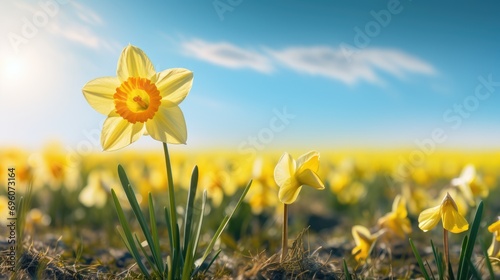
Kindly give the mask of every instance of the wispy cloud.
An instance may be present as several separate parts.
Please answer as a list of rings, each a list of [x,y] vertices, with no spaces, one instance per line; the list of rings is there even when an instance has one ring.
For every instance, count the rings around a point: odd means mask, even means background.
[[[79,25],[67,26],[69,25],[63,26],[59,24],[53,24],[49,26],[49,31],[53,34],[62,37],[66,39],[85,46],[90,48],[97,49],[101,47],[102,41],[100,37],[95,34],[88,28],[84,26]]]
[[[20,1],[12,1],[6,3],[13,4],[15,14],[20,18],[26,18],[31,19],[35,13],[44,14],[46,19],[45,23],[41,25],[37,25],[36,35],[46,32],[53,35],[89,48],[101,50],[116,51],[120,49],[118,43],[111,38],[100,35],[100,31],[105,25],[103,18],[96,12],[83,4],[72,1],[59,3],[54,1],[52,5],[48,8],[42,5],[43,2],[37,3],[28,3]]]
[[[183,53],[220,66],[231,68],[250,68],[256,71],[268,73],[276,69],[277,65],[290,69],[298,73],[316,76],[321,76],[351,85],[364,81],[369,83],[378,84],[384,83],[380,75],[384,72],[400,79],[406,78],[410,74],[434,75],[437,71],[430,63],[397,49],[381,48],[365,48],[347,57],[341,49],[325,46],[315,46],[301,47],[293,46],[282,49],[274,49],[267,47],[263,47],[258,50],[249,50],[227,42],[219,43],[213,43],[198,39],[182,42]]]
[[[199,39],[195,39],[183,42],[182,47],[185,53],[186,54],[205,61],[221,66],[235,69],[242,68],[249,68],[262,73],[268,73],[273,71],[273,66],[269,58],[262,54],[256,51],[243,48],[226,42],[214,43],[207,42]]]
[[[96,12],[89,8],[79,3],[72,1],[71,4],[75,9],[75,12],[78,17],[79,18],[83,21],[89,24],[96,25],[102,25],[104,21],[102,19]]]
[[[393,49],[369,48],[361,50],[350,56],[346,57],[342,50],[324,46],[315,46],[313,47],[291,47],[281,50],[267,50],[270,55],[284,66],[293,70],[299,73],[322,76],[340,81],[351,85],[363,81],[371,83],[381,83],[380,70],[384,71],[399,78],[403,78],[409,73],[416,73],[428,75],[432,75],[436,72],[432,65],[426,62],[399,50]]]

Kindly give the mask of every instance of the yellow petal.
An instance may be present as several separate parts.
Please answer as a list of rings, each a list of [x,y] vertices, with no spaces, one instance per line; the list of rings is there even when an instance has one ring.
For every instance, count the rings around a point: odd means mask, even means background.
[[[500,219],[489,226],[488,227],[488,231],[496,235],[496,240],[499,241],[500,241]]]
[[[352,234],[356,245],[358,245],[369,242],[372,240],[370,231],[365,227],[360,225],[354,225],[352,229]]]
[[[286,204],[290,204],[294,202],[297,198],[299,193],[300,193],[301,187],[295,179],[294,177],[289,177],[283,184],[280,188],[279,191],[278,196],[281,202]]]
[[[114,103],[113,96],[116,92],[116,88],[120,86],[120,80],[115,77],[103,77],[92,80],[83,86],[82,91],[84,96],[89,104],[98,112],[107,116],[111,112],[116,108]]]
[[[476,171],[474,165],[470,164],[469,164],[465,166],[462,171],[460,177],[461,178],[468,184],[469,184],[474,181],[474,179],[476,176]]]
[[[136,141],[143,135],[144,124],[139,122],[135,124],[130,123],[126,120],[119,116],[114,115],[110,115],[105,121],[103,127],[101,137],[101,145],[105,151],[110,151],[119,149],[124,147]]]
[[[187,130],[185,120],[182,111],[178,106],[166,101],[162,101],[158,111],[152,119],[146,122],[146,129],[148,134],[154,139],[165,143],[178,144],[185,144],[187,140]]]
[[[469,226],[468,222],[467,221],[451,204],[447,203],[443,205],[442,213],[442,217],[443,227],[447,230],[453,233],[459,233],[468,230]]]
[[[130,77],[138,77],[150,79],[154,84],[156,81],[156,72],[153,65],[150,60],[144,52],[140,49],[132,45],[128,45],[122,52],[118,62],[117,75],[121,82],[125,81]]]
[[[297,177],[300,185],[307,185],[319,190],[323,190],[324,189],[324,185],[320,178],[313,171],[309,169],[302,171]]]
[[[406,218],[407,216],[406,201],[404,197],[401,197],[401,195],[397,195],[393,203],[392,210],[399,218]]]
[[[318,152],[314,151],[311,151],[301,156],[297,159],[297,173],[301,173],[302,171],[306,169],[310,169],[315,172],[318,171],[319,167],[319,158],[320,156]]]
[[[432,229],[433,228],[437,225],[441,218],[441,205],[438,205],[438,206],[427,209],[421,212],[418,218],[419,225],[418,225],[420,229],[421,229],[425,232]]]
[[[188,94],[192,86],[193,80],[193,73],[186,69],[178,68],[161,71],[157,76],[156,86],[164,100],[167,100],[177,105],[183,101]]]
[[[294,176],[295,172],[295,162],[291,155],[286,152],[285,152],[281,157],[276,166],[274,170],[274,177],[276,184],[281,188],[285,181]]]
[[[371,234],[368,229],[364,227],[359,225],[355,225],[352,229],[352,234],[356,244],[356,247],[353,248],[351,252],[355,257],[356,261],[359,261],[365,259],[369,256],[371,247],[375,239]]]

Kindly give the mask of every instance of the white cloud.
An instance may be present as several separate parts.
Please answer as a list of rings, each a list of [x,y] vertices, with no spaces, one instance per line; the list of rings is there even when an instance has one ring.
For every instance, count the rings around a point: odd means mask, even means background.
[[[49,31],[53,34],[62,37],[66,39],[83,45],[90,48],[98,49],[101,45],[101,39],[88,28],[84,26],[79,25],[67,26],[62,26],[59,24],[53,24],[49,27]]]
[[[216,43],[211,43],[198,39],[194,39],[182,43],[182,47],[186,54],[211,63],[222,66],[235,69],[242,68],[249,68],[259,72],[268,73],[273,71],[273,66],[269,58],[264,55],[252,50],[245,49],[226,42]]]
[[[347,57],[342,50],[324,46],[315,46],[313,47],[291,47],[281,50],[268,50],[269,54],[284,66],[293,70],[299,73],[321,76],[341,81],[347,84],[354,84],[362,81],[366,81],[372,83],[382,83],[379,72],[381,70],[400,78],[404,78],[407,73],[416,73],[428,75],[435,74],[435,69],[428,63],[415,57],[395,49],[369,48],[361,50]]]
[[[382,84],[381,71],[401,79],[412,73],[427,75],[433,75],[437,72],[432,65],[425,61],[397,49],[381,48],[368,48],[360,50],[348,56],[339,48],[338,49],[326,46],[317,46],[301,47],[293,46],[279,50],[266,47],[256,50],[246,49],[227,42],[213,43],[198,39],[192,39],[181,44],[185,54],[210,63],[229,68],[249,68],[259,72],[268,73],[274,71],[277,63],[300,74],[306,74],[316,76],[321,76],[351,85],[363,81],[375,84]]]
[[[102,25],[103,21],[101,17],[95,12],[89,8],[79,3],[75,2],[69,2],[75,7],[75,11],[78,17],[83,21],[89,24],[96,25]]]

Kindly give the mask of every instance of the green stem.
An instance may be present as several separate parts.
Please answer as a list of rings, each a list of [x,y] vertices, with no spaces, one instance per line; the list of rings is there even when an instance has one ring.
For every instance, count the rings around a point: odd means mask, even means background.
[[[444,271],[445,273],[448,271],[449,255],[448,235],[448,230],[447,230],[443,228],[443,235],[444,253]]]
[[[173,237],[174,244],[171,244],[175,247],[170,249],[174,255],[172,258],[172,270],[175,270],[175,266],[177,265],[178,256],[180,247],[180,243],[178,233],[177,219],[175,198],[174,193],[174,189],[171,165],[169,155],[167,144],[163,142],[164,154],[165,154],[166,168],[167,173],[168,185],[169,205],[170,211],[169,211],[172,228],[172,232],[171,233]]]
[[[282,263],[285,258],[287,254],[288,246],[288,238],[287,234],[288,228],[288,204],[285,204],[284,202],[284,214],[283,218],[282,245],[282,250],[280,260]]]

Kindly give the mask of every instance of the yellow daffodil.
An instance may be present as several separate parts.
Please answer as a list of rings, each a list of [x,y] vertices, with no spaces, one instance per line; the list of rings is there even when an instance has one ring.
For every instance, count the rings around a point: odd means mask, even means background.
[[[92,80],[85,85],[82,90],[87,101],[96,111],[107,116],[103,126],[101,137],[101,144],[104,150],[114,150],[122,148],[136,141],[144,134],[150,135],[153,139],[167,143],[178,144],[185,144],[187,139],[187,131],[184,116],[178,105],[184,100],[192,86],[193,75],[191,71],[179,68],[169,69],[157,73],[150,60],[142,50],[129,44],[122,52],[118,62],[117,77],[103,77]]]
[[[45,186],[47,186],[56,191],[63,187],[71,191],[76,189],[80,184],[80,163],[77,161],[70,161],[65,150],[60,143],[52,142],[45,146],[41,153],[34,153],[29,157],[28,162],[33,169],[33,185],[35,189]]]
[[[281,202],[285,204],[291,204],[296,200],[303,185],[307,185],[319,190],[324,189],[324,185],[316,173],[319,168],[319,153],[315,151],[311,151],[298,158],[296,162],[288,153],[284,153],[277,164],[274,171],[274,177],[275,181],[279,187],[279,191],[278,196]]]
[[[451,180],[451,184],[459,189],[462,193],[464,197],[471,206],[475,206],[475,197],[479,196],[484,197],[488,196],[489,191],[486,185],[478,175],[475,168],[473,164],[467,164],[463,169],[459,177],[455,178]]]
[[[490,257],[500,257],[500,216],[499,216],[497,221],[492,224],[488,227],[488,231],[492,233],[493,237],[492,242],[487,252]]]
[[[274,188],[273,171],[273,166],[267,161],[260,157],[254,160],[252,175],[252,186],[249,191],[246,197],[251,207],[252,213],[256,214],[260,214],[265,209],[269,207],[278,205],[278,199],[276,195],[276,189]]]
[[[466,219],[459,213],[457,205],[451,196],[447,193],[440,205],[427,209],[420,213],[418,220],[419,222],[419,228],[425,232],[435,227],[441,219],[443,224],[443,228],[453,233],[459,233],[468,230],[469,225]]]
[[[488,228],[488,231],[495,234],[496,236],[496,240],[499,241],[500,241],[500,217],[498,217],[498,220],[490,225]]]
[[[397,195],[393,203],[392,207],[392,211],[379,219],[378,223],[381,228],[389,230],[387,232],[393,233],[397,236],[403,238],[412,232],[411,223],[407,216],[406,201],[401,195]]]
[[[94,207],[102,208],[106,204],[107,198],[111,188],[117,189],[118,183],[112,176],[108,171],[96,170],[90,172],[88,176],[88,181],[87,185],[83,188],[78,197],[80,202],[87,207]]]
[[[25,226],[27,231],[29,232],[33,232],[33,230],[37,227],[43,226],[47,226],[50,224],[51,220],[50,216],[46,214],[39,209],[37,208],[33,208],[27,213],[26,217]]]
[[[359,225],[355,225],[352,229],[352,233],[356,246],[352,250],[352,254],[358,262],[362,261],[368,258],[372,247],[378,236],[377,234],[373,235],[370,232],[366,227]]]

